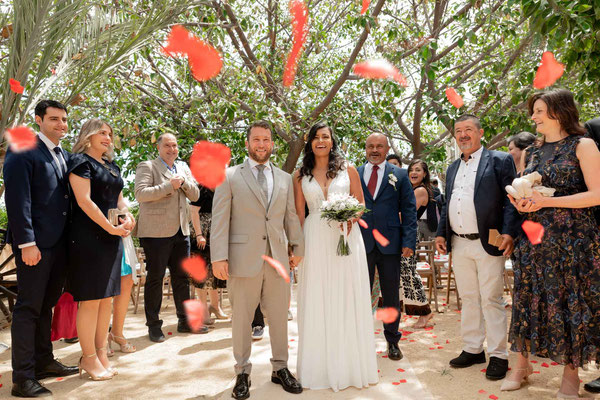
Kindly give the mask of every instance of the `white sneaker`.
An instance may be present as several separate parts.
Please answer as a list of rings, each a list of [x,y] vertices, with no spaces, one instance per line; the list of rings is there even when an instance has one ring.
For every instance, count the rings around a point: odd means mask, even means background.
[[[263,338],[264,334],[264,327],[260,326],[254,326],[252,332],[252,339],[255,340],[259,340]]]

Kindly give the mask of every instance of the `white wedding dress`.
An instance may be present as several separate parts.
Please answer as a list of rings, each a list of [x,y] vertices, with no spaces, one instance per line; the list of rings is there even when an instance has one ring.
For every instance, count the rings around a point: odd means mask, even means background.
[[[297,363],[297,373],[303,387],[311,389],[323,389],[330,388],[336,391],[352,386],[361,388],[378,382],[378,373],[367,261],[363,240],[358,224],[354,224],[348,237],[348,241],[351,252],[350,256],[337,256],[337,245],[341,231],[337,223],[328,224],[326,220],[320,218],[319,208],[324,199],[324,193],[316,180],[303,176],[301,186],[310,212],[304,223],[305,257],[299,269],[298,318],[299,345]],[[328,195],[335,193],[350,193],[350,179],[345,168],[330,183]]]

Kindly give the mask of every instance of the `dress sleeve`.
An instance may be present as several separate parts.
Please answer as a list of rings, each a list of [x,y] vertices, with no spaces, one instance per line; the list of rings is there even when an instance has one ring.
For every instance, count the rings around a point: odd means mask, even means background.
[[[86,157],[81,154],[72,154],[69,159],[69,163],[68,174],[72,173],[83,178],[87,179],[91,179],[91,166],[90,161],[86,159]]]

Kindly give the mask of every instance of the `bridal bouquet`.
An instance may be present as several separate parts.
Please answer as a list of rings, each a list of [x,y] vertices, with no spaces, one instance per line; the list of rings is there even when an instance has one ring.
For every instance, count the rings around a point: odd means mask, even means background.
[[[342,256],[350,255],[350,249],[347,240],[347,226],[346,222],[359,217],[367,210],[358,200],[349,194],[334,193],[329,196],[329,199],[323,202],[320,208],[321,214],[321,218],[330,222],[334,221],[335,222],[342,223],[344,232],[340,236],[337,248],[337,255]]]

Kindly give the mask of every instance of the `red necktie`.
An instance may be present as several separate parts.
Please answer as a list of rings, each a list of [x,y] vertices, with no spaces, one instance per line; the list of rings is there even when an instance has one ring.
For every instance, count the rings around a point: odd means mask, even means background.
[[[372,197],[374,197],[378,179],[378,174],[377,172],[379,168],[377,165],[374,165],[372,171],[367,187]]]

